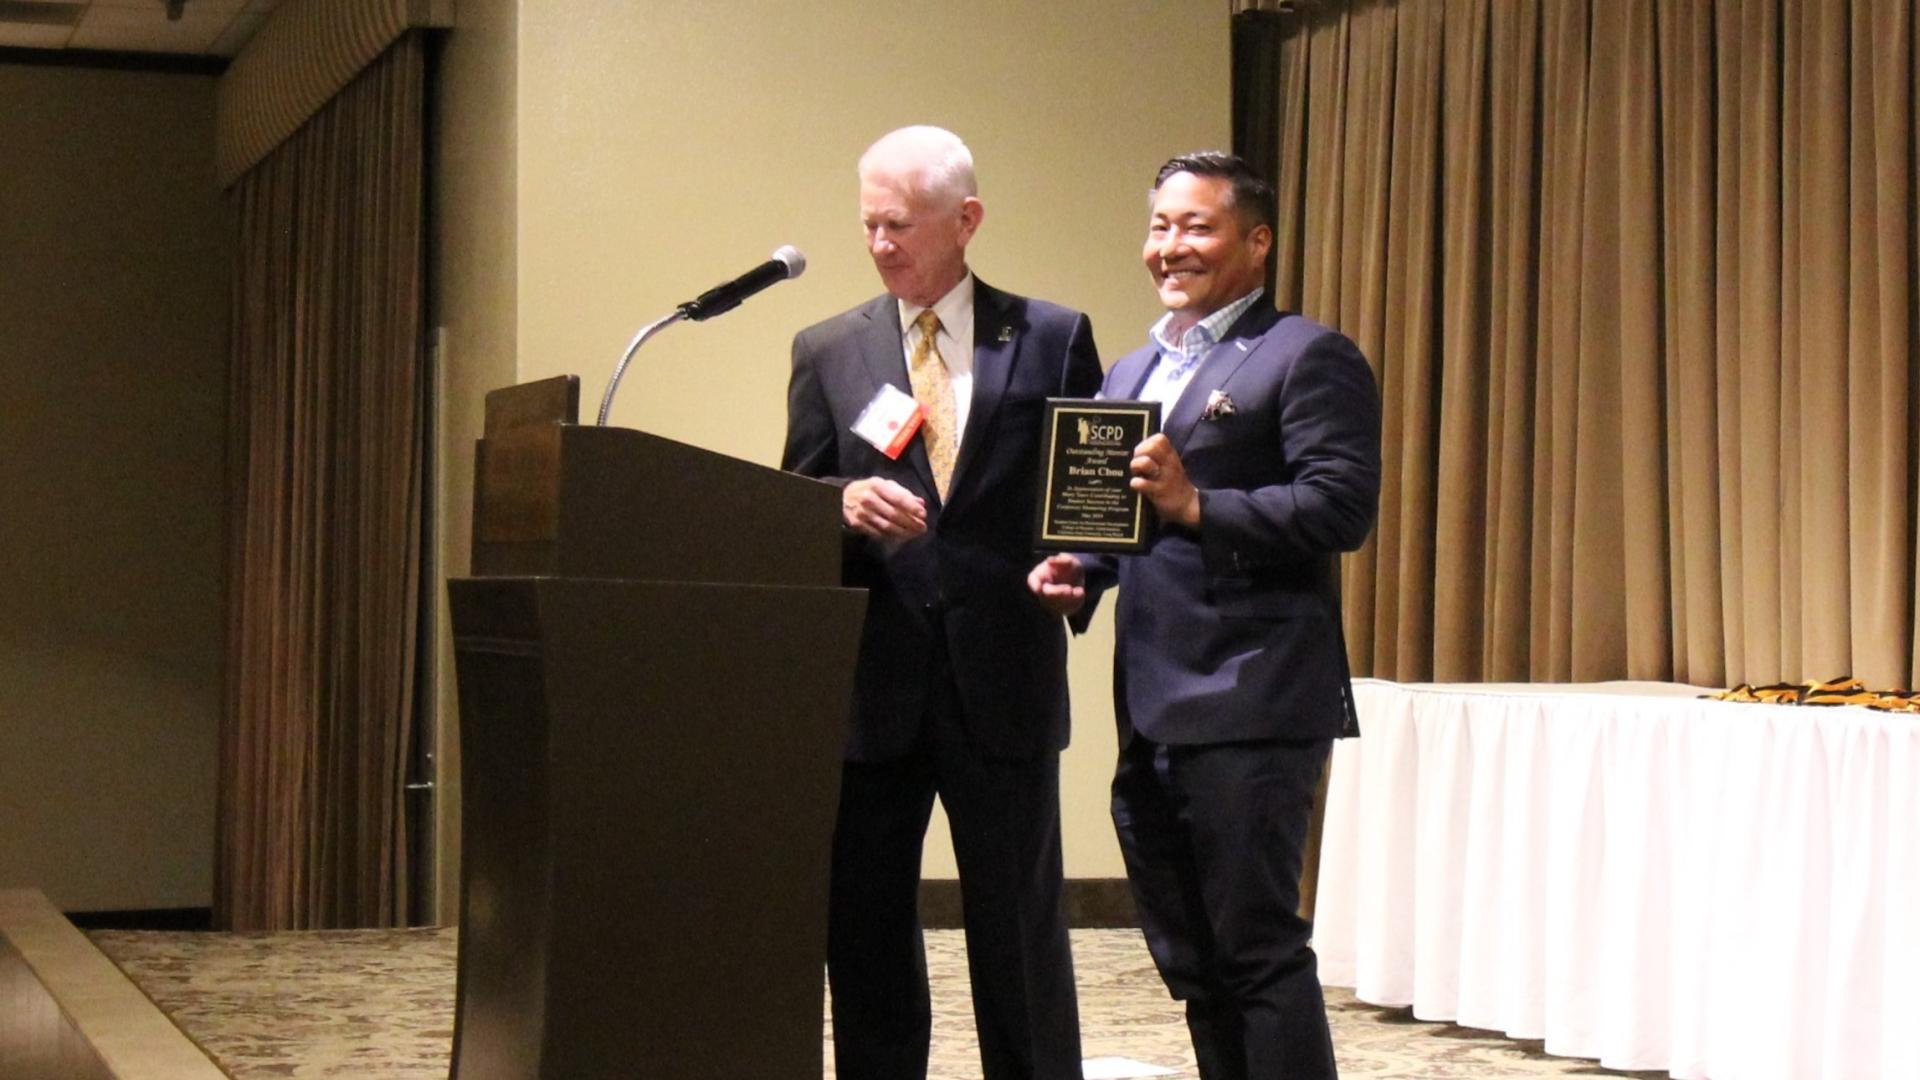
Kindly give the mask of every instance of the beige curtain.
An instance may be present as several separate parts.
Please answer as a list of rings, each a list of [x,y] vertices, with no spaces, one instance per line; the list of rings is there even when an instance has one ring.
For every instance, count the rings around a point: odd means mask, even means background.
[[[230,462],[232,476],[228,701],[221,751],[215,918],[226,928],[267,929],[395,925],[405,918],[407,873],[402,787],[413,714],[421,567],[422,459],[422,186],[424,53],[417,34],[402,39],[233,189],[240,220],[234,296]]]
[[[1381,377],[1386,423],[1383,506],[1375,538],[1345,566],[1348,630],[1358,671],[1406,680],[1670,679],[1708,685],[1856,675],[1879,687],[1912,686],[1919,661],[1916,431],[1915,13],[1910,0],[1353,0],[1295,14],[1280,48],[1278,302],[1343,328],[1361,344]]]

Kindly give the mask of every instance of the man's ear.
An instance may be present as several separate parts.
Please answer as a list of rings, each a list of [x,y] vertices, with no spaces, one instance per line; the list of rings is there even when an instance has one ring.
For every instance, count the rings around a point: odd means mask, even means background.
[[[1274,236],[1273,229],[1269,226],[1263,223],[1254,228],[1250,233],[1247,240],[1248,247],[1256,257],[1256,261],[1264,262],[1272,249]]]
[[[969,241],[984,219],[984,205],[978,197],[968,196],[962,200],[960,207],[961,224],[960,239],[963,245]]]

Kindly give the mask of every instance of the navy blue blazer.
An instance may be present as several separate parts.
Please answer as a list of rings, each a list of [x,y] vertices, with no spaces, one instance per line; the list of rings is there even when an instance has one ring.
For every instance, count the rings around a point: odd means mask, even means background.
[[[1262,300],[1243,315],[1205,357],[1181,396],[1164,415],[1162,427],[1201,494],[1201,528],[1165,526],[1144,556],[1086,558],[1092,587],[1119,584],[1114,694],[1123,746],[1135,731],[1164,744],[1198,744],[1276,738],[1304,740],[1358,734],[1339,604],[1337,555],[1361,546],[1377,515],[1380,474],[1380,399],[1373,372],[1352,340],[1303,316],[1280,314]],[[1156,355],[1151,345],[1121,358],[1104,381],[1104,397],[1136,398]]]
[[[946,503],[938,497],[922,440],[917,435],[897,460],[891,460],[849,430],[860,411],[888,382],[910,394],[897,301],[886,294],[798,333],[793,342],[788,431],[781,468],[838,484],[873,475],[893,480],[926,500],[929,533],[892,550],[847,529],[842,581],[870,592],[856,676],[846,757],[853,761],[884,761],[905,755],[912,747],[942,651],[955,677],[968,737],[990,755],[1021,756],[1065,748],[1069,734],[1064,625],[1042,608],[1026,587],[1025,577],[1036,560],[1033,537],[1043,404],[1047,396],[1092,396],[1102,376],[1088,318],[1058,305],[1001,292],[975,279],[974,378],[970,409]]]

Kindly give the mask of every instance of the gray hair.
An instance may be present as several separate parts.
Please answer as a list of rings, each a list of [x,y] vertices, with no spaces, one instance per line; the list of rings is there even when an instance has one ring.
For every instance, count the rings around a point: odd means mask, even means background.
[[[864,181],[879,173],[905,178],[913,191],[953,204],[978,195],[972,153],[958,135],[937,126],[916,125],[891,131],[874,142],[859,159],[858,175]]]

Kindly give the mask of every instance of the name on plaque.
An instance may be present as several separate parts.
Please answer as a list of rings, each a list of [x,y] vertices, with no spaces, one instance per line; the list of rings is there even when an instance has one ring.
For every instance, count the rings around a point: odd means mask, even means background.
[[[1155,521],[1150,502],[1130,488],[1130,466],[1135,446],[1159,430],[1160,402],[1050,398],[1045,404],[1035,546],[1038,550],[1137,553],[1144,551],[1152,538]]]

